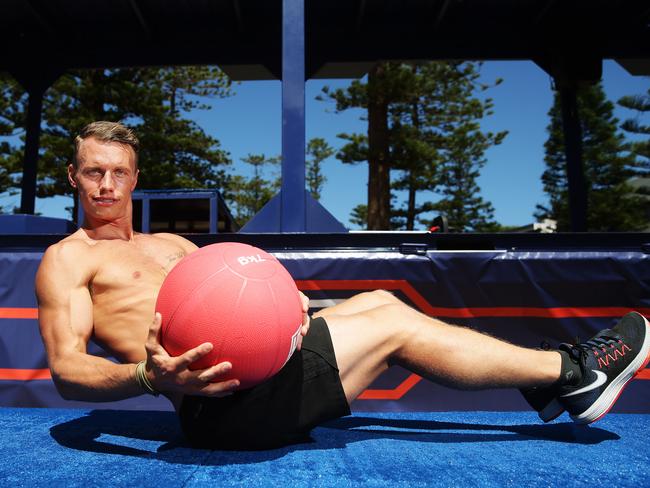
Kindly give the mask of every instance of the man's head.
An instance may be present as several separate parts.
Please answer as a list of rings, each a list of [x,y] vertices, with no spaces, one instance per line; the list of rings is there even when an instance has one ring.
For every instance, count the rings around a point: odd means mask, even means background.
[[[115,142],[129,147],[133,150],[135,166],[137,171],[138,155],[140,143],[137,137],[133,131],[119,122],[101,121],[96,121],[85,126],[75,138],[74,143],[74,153],[72,163],[76,170],[79,165],[79,152],[82,142],[86,139],[91,137],[101,142]]]
[[[131,193],[135,188],[138,176],[137,157],[139,142],[133,131],[119,123],[100,121],[87,125],[75,139],[75,149],[73,161],[68,167],[68,178],[71,185],[78,190],[80,202],[84,209],[87,218],[105,221],[120,221],[131,218]]]

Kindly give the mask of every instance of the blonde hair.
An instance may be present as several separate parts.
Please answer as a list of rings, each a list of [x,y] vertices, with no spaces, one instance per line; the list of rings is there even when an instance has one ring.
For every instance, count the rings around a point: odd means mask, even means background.
[[[115,142],[129,146],[133,149],[135,156],[135,163],[136,169],[138,164],[138,155],[140,143],[133,130],[118,122],[102,121],[95,121],[85,126],[74,139],[74,153],[72,161],[75,168],[78,168],[78,154],[80,145],[83,140],[92,137],[102,142]]]

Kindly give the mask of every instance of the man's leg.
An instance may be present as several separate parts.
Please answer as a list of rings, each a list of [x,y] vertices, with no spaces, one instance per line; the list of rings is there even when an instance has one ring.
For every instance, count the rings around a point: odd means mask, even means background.
[[[387,291],[379,289],[360,293],[336,305],[322,309],[313,315],[327,317],[333,315],[350,315],[366,311],[383,305],[396,304],[405,304],[391,293]]]
[[[328,323],[338,363],[344,391],[349,402],[355,399],[376,378],[391,365],[400,365],[435,382],[462,389],[475,389],[495,387],[525,388],[552,385],[560,377],[561,359],[559,353],[522,348],[466,328],[449,325],[418,312],[386,292],[362,294],[342,304],[320,311],[314,316],[324,316]]]

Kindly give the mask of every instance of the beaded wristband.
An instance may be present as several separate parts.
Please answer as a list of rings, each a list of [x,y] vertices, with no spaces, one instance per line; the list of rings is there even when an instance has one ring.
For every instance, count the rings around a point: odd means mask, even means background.
[[[159,393],[153,386],[146,375],[145,366],[146,361],[142,359],[136,366],[135,376],[138,384],[145,392],[154,396],[158,396]]]

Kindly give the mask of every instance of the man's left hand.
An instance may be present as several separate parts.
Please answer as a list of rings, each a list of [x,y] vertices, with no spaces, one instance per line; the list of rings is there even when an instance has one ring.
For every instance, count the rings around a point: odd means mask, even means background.
[[[301,349],[303,337],[305,337],[309,330],[310,322],[310,318],[308,314],[309,308],[309,298],[305,295],[302,292],[298,291],[300,297],[302,308],[303,315],[302,326],[300,331],[301,333],[298,340],[297,346],[297,350]]]

